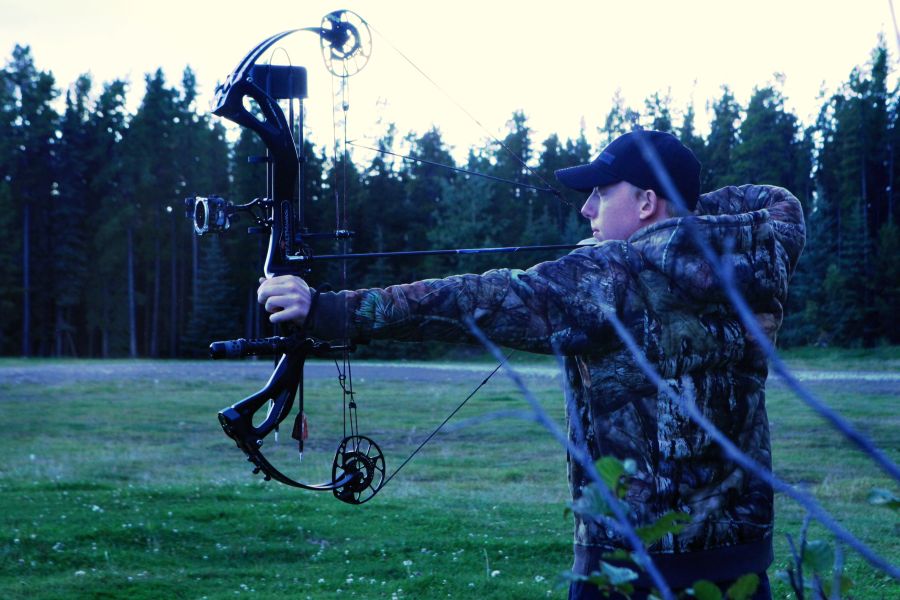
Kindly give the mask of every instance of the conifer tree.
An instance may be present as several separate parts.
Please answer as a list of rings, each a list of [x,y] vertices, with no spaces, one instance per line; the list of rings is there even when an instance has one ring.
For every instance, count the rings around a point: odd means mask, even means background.
[[[456,178],[444,185],[440,202],[436,207],[436,220],[439,225],[428,232],[429,247],[438,248],[458,248],[499,245],[497,241],[503,227],[501,218],[498,218],[494,197],[497,192],[493,182],[480,177],[469,176]],[[454,256],[450,257],[432,257],[426,263],[429,276],[443,276],[456,273],[481,272],[497,263],[482,256]],[[486,148],[470,148],[465,167],[469,171],[491,174],[490,150]]]
[[[538,205],[544,213],[553,217],[540,220],[546,224],[538,231],[532,233],[527,236],[527,244],[546,244],[575,242],[584,237],[586,229],[578,210],[585,200],[584,194],[563,187],[556,182],[554,172],[559,169],[585,163],[591,160],[591,150],[582,127],[577,138],[567,140],[563,144],[556,134],[552,134],[542,143],[543,149],[538,161],[537,173],[563,195],[561,199],[549,194],[543,193],[538,196]],[[535,262],[551,256],[546,257],[534,255]]]
[[[626,106],[625,102],[620,89],[617,89],[612,99],[612,106],[605,119],[603,126],[598,128],[598,133],[600,137],[599,148],[603,148],[621,135],[632,130],[637,119],[638,113]]]
[[[52,297],[48,294],[32,295],[32,289],[52,289],[54,240],[47,226],[51,221],[52,204],[51,199],[55,189],[54,168],[58,116],[52,108],[52,102],[58,93],[52,73],[37,70],[29,47],[16,45],[6,70],[7,82],[14,99],[14,120],[11,132],[12,152],[9,159],[13,165],[9,176],[10,194],[18,209],[17,214],[21,224],[22,295],[20,300],[21,312],[21,351],[23,355],[49,355],[53,348],[53,325],[55,321]]]
[[[669,92],[665,96],[661,96],[659,92],[655,92],[645,100],[646,117],[650,125],[650,129],[671,133],[675,133],[671,112],[671,97]]]
[[[733,149],[730,171],[734,181],[781,186],[801,196],[808,186],[807,182],[811,168],[811,159],[808,145],[804,141],[799,121],[795,115],[785,110],[783,94],[771,85],[754,89],[739,130],[739,141]]]
[[[90,265],[84,295],[84,321],[88,355],[105,357],[124,355],[128,349],[128,335],[126,269],[126,219],[130,212],[122,192],[123,171],[121,145],[127,122],[125,107],[125,83],[119,79],[105,85],[89,116],[86,126],[89,132],[90,150],[84,160],[88,164],[87,199],[87,221],[92,224],[87,250]]]
[[[362,198],[352,204],[355,209],[349,216],[354,233],[353,247],[356,252],[375,252],[416,249],[422,248],[422,242],[418,237],[422,216],[418,210],[422,205],[408,199],[408,188],[404,184],[392,156],[382,153],[376,153],[362,175]],[[389,261],[382,260],[355,265],[355,271],[359,276],[359,283],[354,282],[355,287],[383,286],[392,281],[408,281],[413,279],[414,260],[393,259]],[[393,153],[396,128],[390,124],[387,130],[377,143],[377,148]]]
[[[687,108],[684,113],[681,126],[678,130],[677,135],[682,143],[692,151],[700,162],[702,166],[702,171],[706,170],[707,154],[705,142],[701,136],[696,133],[696,116],[693,104],[693,101]],[[701,175],[701,181],[703,176]],[[702,189],[701,191],[707,191]]]
[[[91,165],[87,162],[92,142],[87,124],[89,116],[89,94],[93,83],[88,75],[81,75],[66,94],[65,110],[60,123],[60,139],[56,157],[56,187],[53,192],[50,225],[55,241],[52,281],[55,307],[55,338],[53,354],[57,356],[79,354],[76,345],[76,332],[85,330],[77,308],[82,304],[87,282],[87,249],[88,183]]]
[[[701,187],[702,192],[710,191],[733,183],[732,172],[732,154],[738,142],[738,126],[741,108],[737,102],[728,86],[722,86],[722,96],[714,102],[712,106],[714,117],[707,140],[705,156],[706,160],[702,174]]]
[[[412,156],[427,162],[408,161],[401,166],[400,175],[404,187],[403,202],[405,216],[398,224],[402,224],[409,240],[408,249],[423,248],[427,242],[427,232],[435,227],[443,226],[436,218],[436,206],[445,201],[443,197],[445,187],[454,183],[461,175],[448,168],[443,168],[438,165],[455,168],[456,164],[438,128],[434,127],[419,136],[411,136],[407,138]],[[419,269],[423,265],[419,262]]]
[[[163,71],[159,68],[154,74],[145,76],[146,90],[139,109],[131,121],[123,140],[123,161],[124,181],[122,188],[131,240],[129,256],[134,293],[129,295],[130,353],[142,352],[154,357],[159,355],[160,321],[162,306],[163,251],[162,236],[165,207],[178,197],[180,176],[177,161],[175,129],[178,125],[177,90],[167,87]]]
[[[160,332],[166,332],[168,355],[173,356],[178,353],[178,345],[188,314],[190,303],[179,299],[193,298],[195,283],[194,247],[197,241],[190,227],[190,222],[184,219],[183,198],[197,196],[219,196],[229,199],[230,151],[222,124],[205,112],[198,112],[196,105],[196,80],[192,70],[187,67],[182,76],[182,89],[174,104],[176,126],[172,132],[175,150],[174,164],[178,174],[175,193],[164,202],[166,209],[164,214],[167,243],[162,247],[162,259],[168,266],[163,288],[169,293],[160,300],[169,309],[162,312],[164,326],[160,327]],[[256,281],[260,269],[250,270],[254,265],[247,263],[247,237],[242,230],[246,228],[247,222],[237,222],[234,231],[222,237],[221,244],[225,262],[232,266],[223,274],[231,294],[219,300],[241,306],[245,297],[241,289]],[[244,329],[233,330],[232,337],[238,336]]]
[[[22,291],[21,230],[21,214],[13,199],[11,182],[14,172],[14,130],[17,111],[15,87],[7,69],[3,67],[0,71],[0,235],[6,242],[0,246],[0,314],[7,315],[0,320],[0,354],[11,354],[20,351],[21,322],[12,316],[21,314]]]
[[[197,357],[206,355],[209,342],[235,338],[239,330],[239,305],[229,301],[232,289],[228,282],[227,274],[229,269],[222,246],[221,233],[205,236],[200,245],[200,255],[196,289],[199,293],[194,299],[181,345],[184,354]]]
[[[489,182],[491,204],[484,216],[498,222],[491,242],[485,242],[491,245],[515,244],[522,243],[523,235],[534,226],[534,221],[540,217],[536,209],[536,192],[532,189],[515,184],[535,185],[539,183],[528,168],[533,161],[533,153],[530,128],[527,123],[527,116],[521,111],[515,111],[506,125],[508,132],[499,144],[494,145],[490,154],[490,164],[484,172],[512,183],[496,181]]]

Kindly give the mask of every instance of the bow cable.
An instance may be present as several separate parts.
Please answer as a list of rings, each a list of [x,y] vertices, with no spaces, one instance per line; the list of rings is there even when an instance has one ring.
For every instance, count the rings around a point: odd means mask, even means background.
[[[334,176],[335,222],[335,231],[349,231],[348,191],[348,158],[347,139],[349,104],[349,75],[345,61],[340,61],[341,71],[336,74],[332,68],[331,86],[332,90],[332,117]],[[357,408],[350,364],[351,342],[346,338],[342,344],[344,348],[341,354],[341,363],[334,359],[338,374],[338,381],[342,391],[343,419],[344,439],[351,439],[353,451],[358,452],[360,442],[358,424]],[[341,288],[348,289],[348,266],[346,261],[341,264]],[[344,237],[339,240],[340,254],[347,255],[349,239]],[[345,314],[344,332],[349,330],[349,314]],[[341,173],[339,182],[337,164],[339,152],[341,157],[340,169]],[[342,129],[342,137],[339,143],[338,128]],[[335,79],[338,79],[338,87],[335,91]]]

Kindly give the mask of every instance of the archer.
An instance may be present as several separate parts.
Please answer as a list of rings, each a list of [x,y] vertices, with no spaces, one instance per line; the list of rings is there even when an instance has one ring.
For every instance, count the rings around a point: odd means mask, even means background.
[[[362,341],[373,339],[473,342],[466,320],[471,318],[495,343],[532,352],[562,354],[573,403],[567,407],[570,441],[581,443],[594,460],[604,456],[635,460],[639,471],[629,478],[626,500],[633,522],[647,525],[671,510],[688,513],[692,520],[679,534],[668,534],[649,548],[654,564],[676,592],[701,578],[726,586],[745,573],[757,573],[761,581],[754,598],[770,598],[766,568],[772,563],[773,493],[769,485],[733,464],[697,425],[644,375],[610,325],[610,312],[625,325],[655,369],[679,394],[691,401],[748,456],[771,470],[768,423],[765,408],[766,356],[750,338],[694,238],[699,234],[733,270],[735,282],[772,339],[781,325],[788,281],[806,241],[803,214],[798,200],[783,188],[750,185],[726,188],[700,196],[700,162],[673,135],[652,131],[635,131],[615,139],[594,161],[555,172],[562,185],[589,194],[580,212],[588,220],[596,243],[525,271],[502,269],[375,289],[318,293],[297,276],[287,275],[263,279],[257,294],[274,323],[294,323],[315,339]],[[587,514],[575,513],[574,572],[590,574],[608,552],[629,548],[620,534]],[[576,505],[590,483],[581,465],[569,460],[569,483]],[[572,582],[569,598],[600,598],[596,586]],[[653,584],[643,573],[631,598],[647,598]],[[654,169],[642,152],[651,146],[663,167]]]

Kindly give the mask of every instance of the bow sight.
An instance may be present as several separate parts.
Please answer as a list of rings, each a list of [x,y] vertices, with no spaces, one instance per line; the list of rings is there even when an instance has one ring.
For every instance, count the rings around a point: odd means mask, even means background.
[[[236,358],[253,355],[281,356],[267,384],[254,394],[219,412],[218,418],[223,429],[254,465],[254,474],[262,471],[265,477],[292,486],[315,491],[331,491],[340,500],[354,504],[365,502],[377,493],[385,481],[385,459],[376,442],[358,433],[355,401],[346,363],[352,347],[347,343],[331,343],[307,337],[302,332],[286,337],[215,342],[209,347],[212,358]],[[212,113],[256,132],[266,147],[266,156],[250,160],[266,164],[267,195],[240,206],[215,195],[186,198],[186,216],[192,220],[196,235],[225,232],[241,213],[249,215],[254,224],[248,231],[270,233],[264,269],[266,277],[288,274],[301,275],[308,273],[311,254],[308,243],[313,238],[348,239],[353,233],[345,229],[322,233],[309,233],[302,222],[302,200],[298,191],[300,156],[297,148],[302,148],[302,101],[307,97],[307,76],[304,67],[255,64],[280,39],[299,30],[317,33],[327,69],[346,86],[346,78],[364,67],[371,51],[371,38],[366,22],[350,11],[336,11],[325,16],[320,27],[292,29],[270,37],[251,50],[217,89],[212,105]],[[303,411],[303,379],[306,357],[344,359],[345,372],[338,366],[340,382],[344,392],[344,435],[334,456],[330,481],[312,485],[292,479],[273,466],[261,452],[264,440],[290,413],[296,398],[299,409],[292,432],[301,458],[306,435]],[[293,103],[299,100],[301,121],[296,127]],[[255,414],[265,409],[265,417],[255,426]],[[289,117],[285,116],[281,101],[290,103]]]

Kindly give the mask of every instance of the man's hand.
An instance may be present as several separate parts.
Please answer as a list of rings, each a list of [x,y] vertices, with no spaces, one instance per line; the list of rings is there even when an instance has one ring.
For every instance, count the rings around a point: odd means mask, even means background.
[[[303,279],[290,275],[267,278],[260,278],[260,285],[257,293],[259,302],[267,312],[272,313],[269,318],[270,322],[277,323],[292,322],[299,326],[303,325],[310,310],[311,296],[310,288]]]

